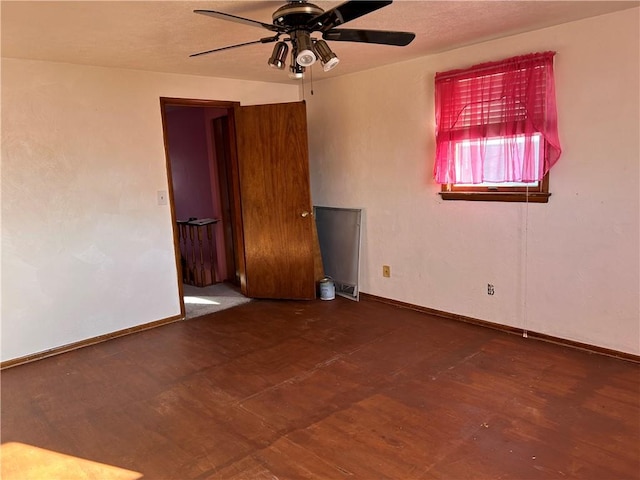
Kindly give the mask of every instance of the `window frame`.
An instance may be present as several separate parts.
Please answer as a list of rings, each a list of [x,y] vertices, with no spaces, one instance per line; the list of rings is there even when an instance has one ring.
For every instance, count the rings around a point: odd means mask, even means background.
[[[516,202],[541,203],[548,203],[551,194],[549,191],[549,171],[535,187],[517,186],[504,187],[496,186],[461,186],[454,184],[443,184],[439,193],[443,200],[485,201]]]

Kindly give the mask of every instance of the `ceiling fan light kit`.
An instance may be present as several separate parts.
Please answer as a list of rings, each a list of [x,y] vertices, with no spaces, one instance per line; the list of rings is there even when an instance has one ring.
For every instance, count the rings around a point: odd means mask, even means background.
[[[305,69],[306,68],[296,64],[291,64],[290,69],[289,78],[296,80],[303,79],[304,77]]]
[[[313,46],[310,33],[302,30],[296,30],[292,38],[292,42],[295,42],[297,52],[296,61],[298,64],[304,67],[308,67],[314,64],[317,58],[315,53],[313,50]]]
[[[327,43],[323,40],[318,40],[314,42],[315,50],[319,56],[325,72],[329,71],[339,64],[339,59],[335,53],[331,50]]]
[[[338,65],[339,59],[329,46],[326,41],[342,41],[401,46],[407,46],[415,37],[415,33],[392,31],[356,29],[340,29],[334,28],[391,4],[392,0],[350,0],[326,11],[306,0],[289,0],[286,4],[280,7],[273,13],[271,24],[211,10],[193,10],[196,13],[247,25],[263,28],[275,33],[273,37],[266,37],[255,41],[218,48],[189,55],[193,57],[253,44],[276,42],[272,54],[267,63],[271,67],[284,70],[288,47],[285,42],[292,42],[292,52],[289,77],[295,79],[300,79],[304,77],[305,68],[313,65],[319,59],[326,73]],[[315,39],[310,36],[315,32],[320,32],[323,39]],[[281,41],[281,35],[289,35]]]
[[[275,68],[282,70],[285,66],[286,58],[288,51],[288,47],[285,42],[280,41],[275,44],[272,55],[268,61],[268,65]]]
[[[303,79],[305,71],[305,67],[300,65],[296,62],[296,58],[297,54],[296,54],[295,47],[291,55],[291,59],[289,73],[289,78],[296,80]]]

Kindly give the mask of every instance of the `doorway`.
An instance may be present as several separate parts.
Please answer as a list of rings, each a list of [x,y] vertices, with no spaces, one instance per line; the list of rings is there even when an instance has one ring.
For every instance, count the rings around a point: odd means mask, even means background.
[[[165,98],[161,98],[161,105],[169,187],[169,198],[172,214],[177,265],[182,316],[188,318],[203,310],[203,305],[215,310],[216,305],[226,305],[228,297],[239,295],[240,274],[237,268],[233,212],[231,177],[231,130],[229,124],[233,118],[234,102],[207,101]]]
[[[306,111],[305,102],[297,102],[244,106],[234,102],[191,100],[161,98],[161,105],[169,186],[169,197],[173,222],[175,251],[180,290],[181,312],[184,317],[183,286],[189,258],[205,271],[199,278],[207,278],[204,252],[183,258],[180,247],[185,240],[199,247],[207,234],[185,236],[182,230],[183,224],[210,227],[216,223],[216,234],[211,236],[225,245],[212,256],[217,261],[226,265],[218,270],[226,273],[226,280],[240,288],[242,295],[252,298],[309,300],[317,298],[315,285],[317,274],[315,258],[319,258],[319,250],[314,251],[317,240],[311,206]],[[188,213],[183,213],[187,219],[177,216],[175,198],[179,183],[173,178],[168,116],[174,111],[180,111],[181,107],[205,109],[209,156],[216,156],[209,168],[218,179],[210,184],[219,187],[214,197],[219,199],[219,218],[192,219]],[[209,277],[216,279],[216,270]]]

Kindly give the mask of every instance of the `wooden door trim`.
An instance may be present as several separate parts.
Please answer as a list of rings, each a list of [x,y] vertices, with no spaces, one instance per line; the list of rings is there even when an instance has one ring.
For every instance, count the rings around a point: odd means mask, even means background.
[[[166,97],[160,97],[161,106],[188,106],[197,107],[220,108],[233,108],[240,105],[240,102],[230,101],[209,100]]]

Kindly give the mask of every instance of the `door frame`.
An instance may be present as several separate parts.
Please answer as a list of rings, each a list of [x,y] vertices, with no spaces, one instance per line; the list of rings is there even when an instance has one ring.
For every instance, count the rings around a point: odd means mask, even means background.
[[[244,254],[244,243],[240,202],[239,166],[236,148],[235,127],[235,109],[240,106],[240,102],[166,97],[160,97],[160,104],[165,154],[165,163],[168,185],[168,197],[172,226],[175,259],[180,307],[180,315],[183,319],[187,316],[184,301],[184,293],[179,234],[175,209],[173,182],[168,137],[168,128],[166,116],[166,107],[172,106],[226,109],[226,114],[228,126],[228,168],[227,177],[231,215],[230,221],[235,240],[232,246],[235,257],[236,277],[234,282],[239,284],[242,293],[246,296],[246,280]],[[227,250],[229,245],[224,245]]]

